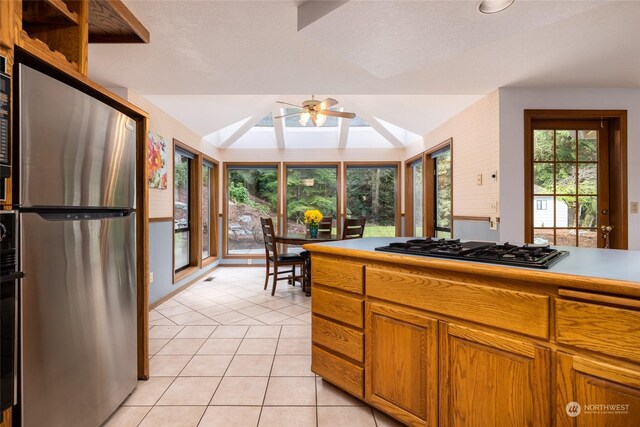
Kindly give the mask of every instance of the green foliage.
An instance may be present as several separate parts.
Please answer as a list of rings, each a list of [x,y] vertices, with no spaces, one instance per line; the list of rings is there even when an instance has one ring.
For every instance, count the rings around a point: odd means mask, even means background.
[[[349,168],[347,172],[347,216],[352,217],[367,217],[367,224],[366,231],[375,225],[386,226],[395,226],[396,214],[396,168],[375,168]]]
[[[576,219],[579,227],[597,227],[597,200],[596,196],[598,189],[597,164],[588,162],[596,162],[598,157],[597,131],[583,131],[561,130],[555,131],[555,142],[553,130],[534,130],[534,137],[534,170],[534,194],[553,194],[555,184],[555,194],[562,195],[557,197],[568,206],[569,226],[575,226]],[[554,160],[559,163],[552,163]]]
[[[302,224],[304,220],[304,211],[311,209],[318,209],[325,217],[337,217],[337,173],[336,168],[292,168],[288,170],[287,179],[287,220]]]
[[[247,203],[249,200],[249,193],[247,189],[242,184],[238,184],[230,181],[229,190],[229,198],[233,201],[237,203]]]
[[[175,188],[186,189],[188,185],[188,158],[184,157],[183,158],[180,154],[176,154],[175,159],[174,176]]]
[[[447,150],[446,154],[441,155],[436,158],[436,224],[438,227],[451,228],[452,209],[451,164],[451,152]]]

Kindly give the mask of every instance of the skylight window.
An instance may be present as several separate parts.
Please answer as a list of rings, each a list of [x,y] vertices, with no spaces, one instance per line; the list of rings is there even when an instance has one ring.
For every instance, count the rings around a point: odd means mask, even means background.
[[[370,127],[370,125],[361,118],[358,116],[357,116],[353,119],[352,119],[349,125],[351,127]]]
[[[259,127],[273,127],[273,117],[271,112],[270,112],[261,120],[254,126]]]

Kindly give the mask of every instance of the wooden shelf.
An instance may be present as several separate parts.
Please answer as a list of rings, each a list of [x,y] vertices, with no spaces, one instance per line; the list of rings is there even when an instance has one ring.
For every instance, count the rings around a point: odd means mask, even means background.
[[[22,15],[22,30],[20,34],[20,40],[15,40],[20,46],[28,46],[33,50],[49,57],[62,68],[69,67],[85,75],[87,71],[87,20],[88,0],[23,0],[21,9]]]
[[[89,0],[89,43],[149,43],[150,39],[149,31],[143,25],[124,4],[121,0]]]
[[[78,63],[74,61],[70,61],[62,52],[56,50],[52,50],[47,43],[37,38],[30,37],[28,33],[23,30],[19,39],[16,44],[28,52],[40,58],[46,58],[57,67],[61,69],[70,68],[75,71],[79,71]]]
[[[49,27],[54,26],[75,26],[79,25],[79,17],[77,13],[70,10],[65,2],[61,0],[23,0],[22,6],[23,28],[29,32],[28,27],[39,26],[44,25]]]

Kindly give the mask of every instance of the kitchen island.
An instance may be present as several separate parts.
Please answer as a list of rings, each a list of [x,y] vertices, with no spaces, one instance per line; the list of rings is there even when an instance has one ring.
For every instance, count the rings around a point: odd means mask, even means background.
[[[312,253],[312,370],[324,379],[408,425],[451,426],[576,426],[640,426],[640,252],[567,248],[572,253],[547,270],[543,270],[380,252],[374,248],[407,238],[369,238],[304,246]]]

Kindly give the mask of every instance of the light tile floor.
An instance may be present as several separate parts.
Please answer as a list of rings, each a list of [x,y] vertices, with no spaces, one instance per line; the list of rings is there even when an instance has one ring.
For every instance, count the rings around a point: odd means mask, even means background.
[[[150,312],[150,380],[140,382],[132,394],[106,423],[105,427],[196,427],[342,427],[395,427],[399,424],[339,390],[310,371],[311,350],[311,299],[305,296],[299,286],[293,287],[279,281],[275,296],[264,290],[264,268],[222,267],[208,275],[214,280],[198,282]]]

